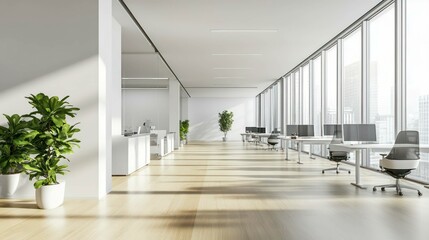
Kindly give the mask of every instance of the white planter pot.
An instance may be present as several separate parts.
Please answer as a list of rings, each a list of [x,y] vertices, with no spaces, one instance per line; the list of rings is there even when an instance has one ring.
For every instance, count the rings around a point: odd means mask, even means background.
[[[12,174],[0,175],[0,196],[3,197],[8,197],[14,194],[18,188],[20,176],[22,174],[18,173],[16,174]]]
[[[58,207],[62,205],[64,201],[65,186],[65,182],[60,182],[59,184],[43,186],[41,188],[37,189],[36,190],[36,202],[38,207],[42,209],[52,209]]]

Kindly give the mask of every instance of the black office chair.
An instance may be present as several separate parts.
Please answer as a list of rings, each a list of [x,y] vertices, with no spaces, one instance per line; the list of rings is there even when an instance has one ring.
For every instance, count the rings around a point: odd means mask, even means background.
[[[420,155],[419,152],[419,133],[416,131],[401,131],[397,136],[393,147],[388,155],[384,154],[381,154],[383,158],[380,161],[380,166],[383,171],[391,176],[397,180],[395,184],[380,185],[372,187],[375,192],[379,186],[383,192],[387,188],[395,188],[398,195],[403,196],[402,189],[407,189],[416,190],[419,196],[423,196],[419,189],[413,187],[407,186],[400,184],[400,179],[402,179],[406,176],[411,173],[411,171],[417,168],[419,164]]]
[[[350,175],[351,171],[349,169],[341,168],[340,166],[340,162],[343,161],[347,161],[349,158],[349,153],[344,151],[331,151],[329,147],[328,146],[329,153],[328,160],[336,162],[337,166],[333,168],[329,168],[321,170],[323,175],[326,171],[331,171],[335,170],[337,174],[341,171],[347,171]],[[343,143],[342,136],[342,132],[340,129],[336,129],[338,130],[335,130],[333,138],[330,144],[339,144]]]
[[[275,148],[275,147],[278,143],[279,145],[280,139],[278,138],[279,134],[274,131],[273,131],[269,137],[268,136],[267,142],[270,147],[271,145],[271,150],[278,150],[276,149]]]

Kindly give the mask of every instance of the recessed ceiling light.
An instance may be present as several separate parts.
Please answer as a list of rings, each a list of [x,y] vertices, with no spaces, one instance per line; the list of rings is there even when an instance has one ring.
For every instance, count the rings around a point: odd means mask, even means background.
[[[214,77],[214,79],[244,79],[244,77],[236,76],[228,76],[224,77]]]
[[[277,33],[278,31],[278,29],[211,29],[213,30],[209,30],[213,33]]]
[[[211,55],[215,56],[260,56],[263,54],[257,53],[215,53]]]
[[[232,67],[228,68],[229,67],[216,67],[212,69],[217,70],[249,70],[252,68],[240,67],[234,67],[236,68]]]
[[[124,77],[121,79],[126,80],[169,80],[169,78],[153,77],[136,77],[132,78]]]

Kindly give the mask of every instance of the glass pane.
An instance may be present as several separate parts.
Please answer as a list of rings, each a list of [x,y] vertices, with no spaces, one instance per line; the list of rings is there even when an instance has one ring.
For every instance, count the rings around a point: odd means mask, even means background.
[[[293,107],[294,105],[294,124],[299,124],[300,122],[300,108],[301,104],[300,99],[301,94],[300,93],[300,74],[299,70],[294,73],[294,83],[295,87],[294,92],[294,102],[295,100]]]
[[[310,124],[310,71],[309,64],[306,64],[302,69],[302,88],[303,94],[302,103],[302,107],[303,115],[302,124]]]
[[[344,77],[343,81],[344,111],[344,124],[350,124],[361,123],[361,84],[362,80],[361,78],[362,50],[362,46],[361,29],[359,28],[352,33],[344,39],[344,62],[343,69]]]
[[[290,75],[286,77],[287,91],[287,120],[286,124],[288,125],[292,124],[292,91],[291,87],[292,87]]]
[[[394,122],[395,112],[395,59],[395,18],[394,5],[380,13],[369,22],[369,82],[368,103],[369,123],[376,124],[377,141],[380,143],[393,143],[395,136]],[[378,169],[380,157],[379,152],[370,152],[370,166]]]
[[[321,56],[320,56],[313,60],[312,70],[313,88],[312,94],[313,96],[313,122],[314,126],[315,136],[321,136],[322,134],[321,118],[322,114],[322,73]],[[314,154],[320,155],[322,154],[320,145],[314,145],[313,150]]]
[[[429,65],[429,0],[408,0],[406,8],[406,45],[406,67],[407,65],[406,74],[406,107],[407,111],[406,116],[407,129],[412,130],[418,130],[420,134],[420,144],[429,144],[429,81],[427,78],[427,73]],[[412,176],[424,181],[429,182],[429,154],[422,152],[420,162],[417,171],[412,171]]]
[[[326,69],[325,92],[325,123],[337,123],[336,116],[336,111],[337,107],[336,103],[337,95],[337,47],[336,45],[326,51]]]

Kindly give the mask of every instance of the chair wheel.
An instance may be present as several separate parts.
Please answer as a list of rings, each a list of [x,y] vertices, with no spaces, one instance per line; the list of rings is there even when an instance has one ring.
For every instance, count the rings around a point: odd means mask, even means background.
[[[376,187],[373,187],[373,191],[376,191],[377,190]]]
[[[351,171],[348,171],[349,174],[351,174]]]
[[[339,174],[339,171],[336,171],[337,174]]]
[[[323,174],[326,172],[322,171],[322,175]]]
[[[398,196],[403,196],[403,193],[401,192],[397,193],[400,195]]]
[[[383,191],[385,191],[385,188],[383,187],[380,189]]]
[[[418,196],[422,196],[422,194],[419,190],[418,192]]]

